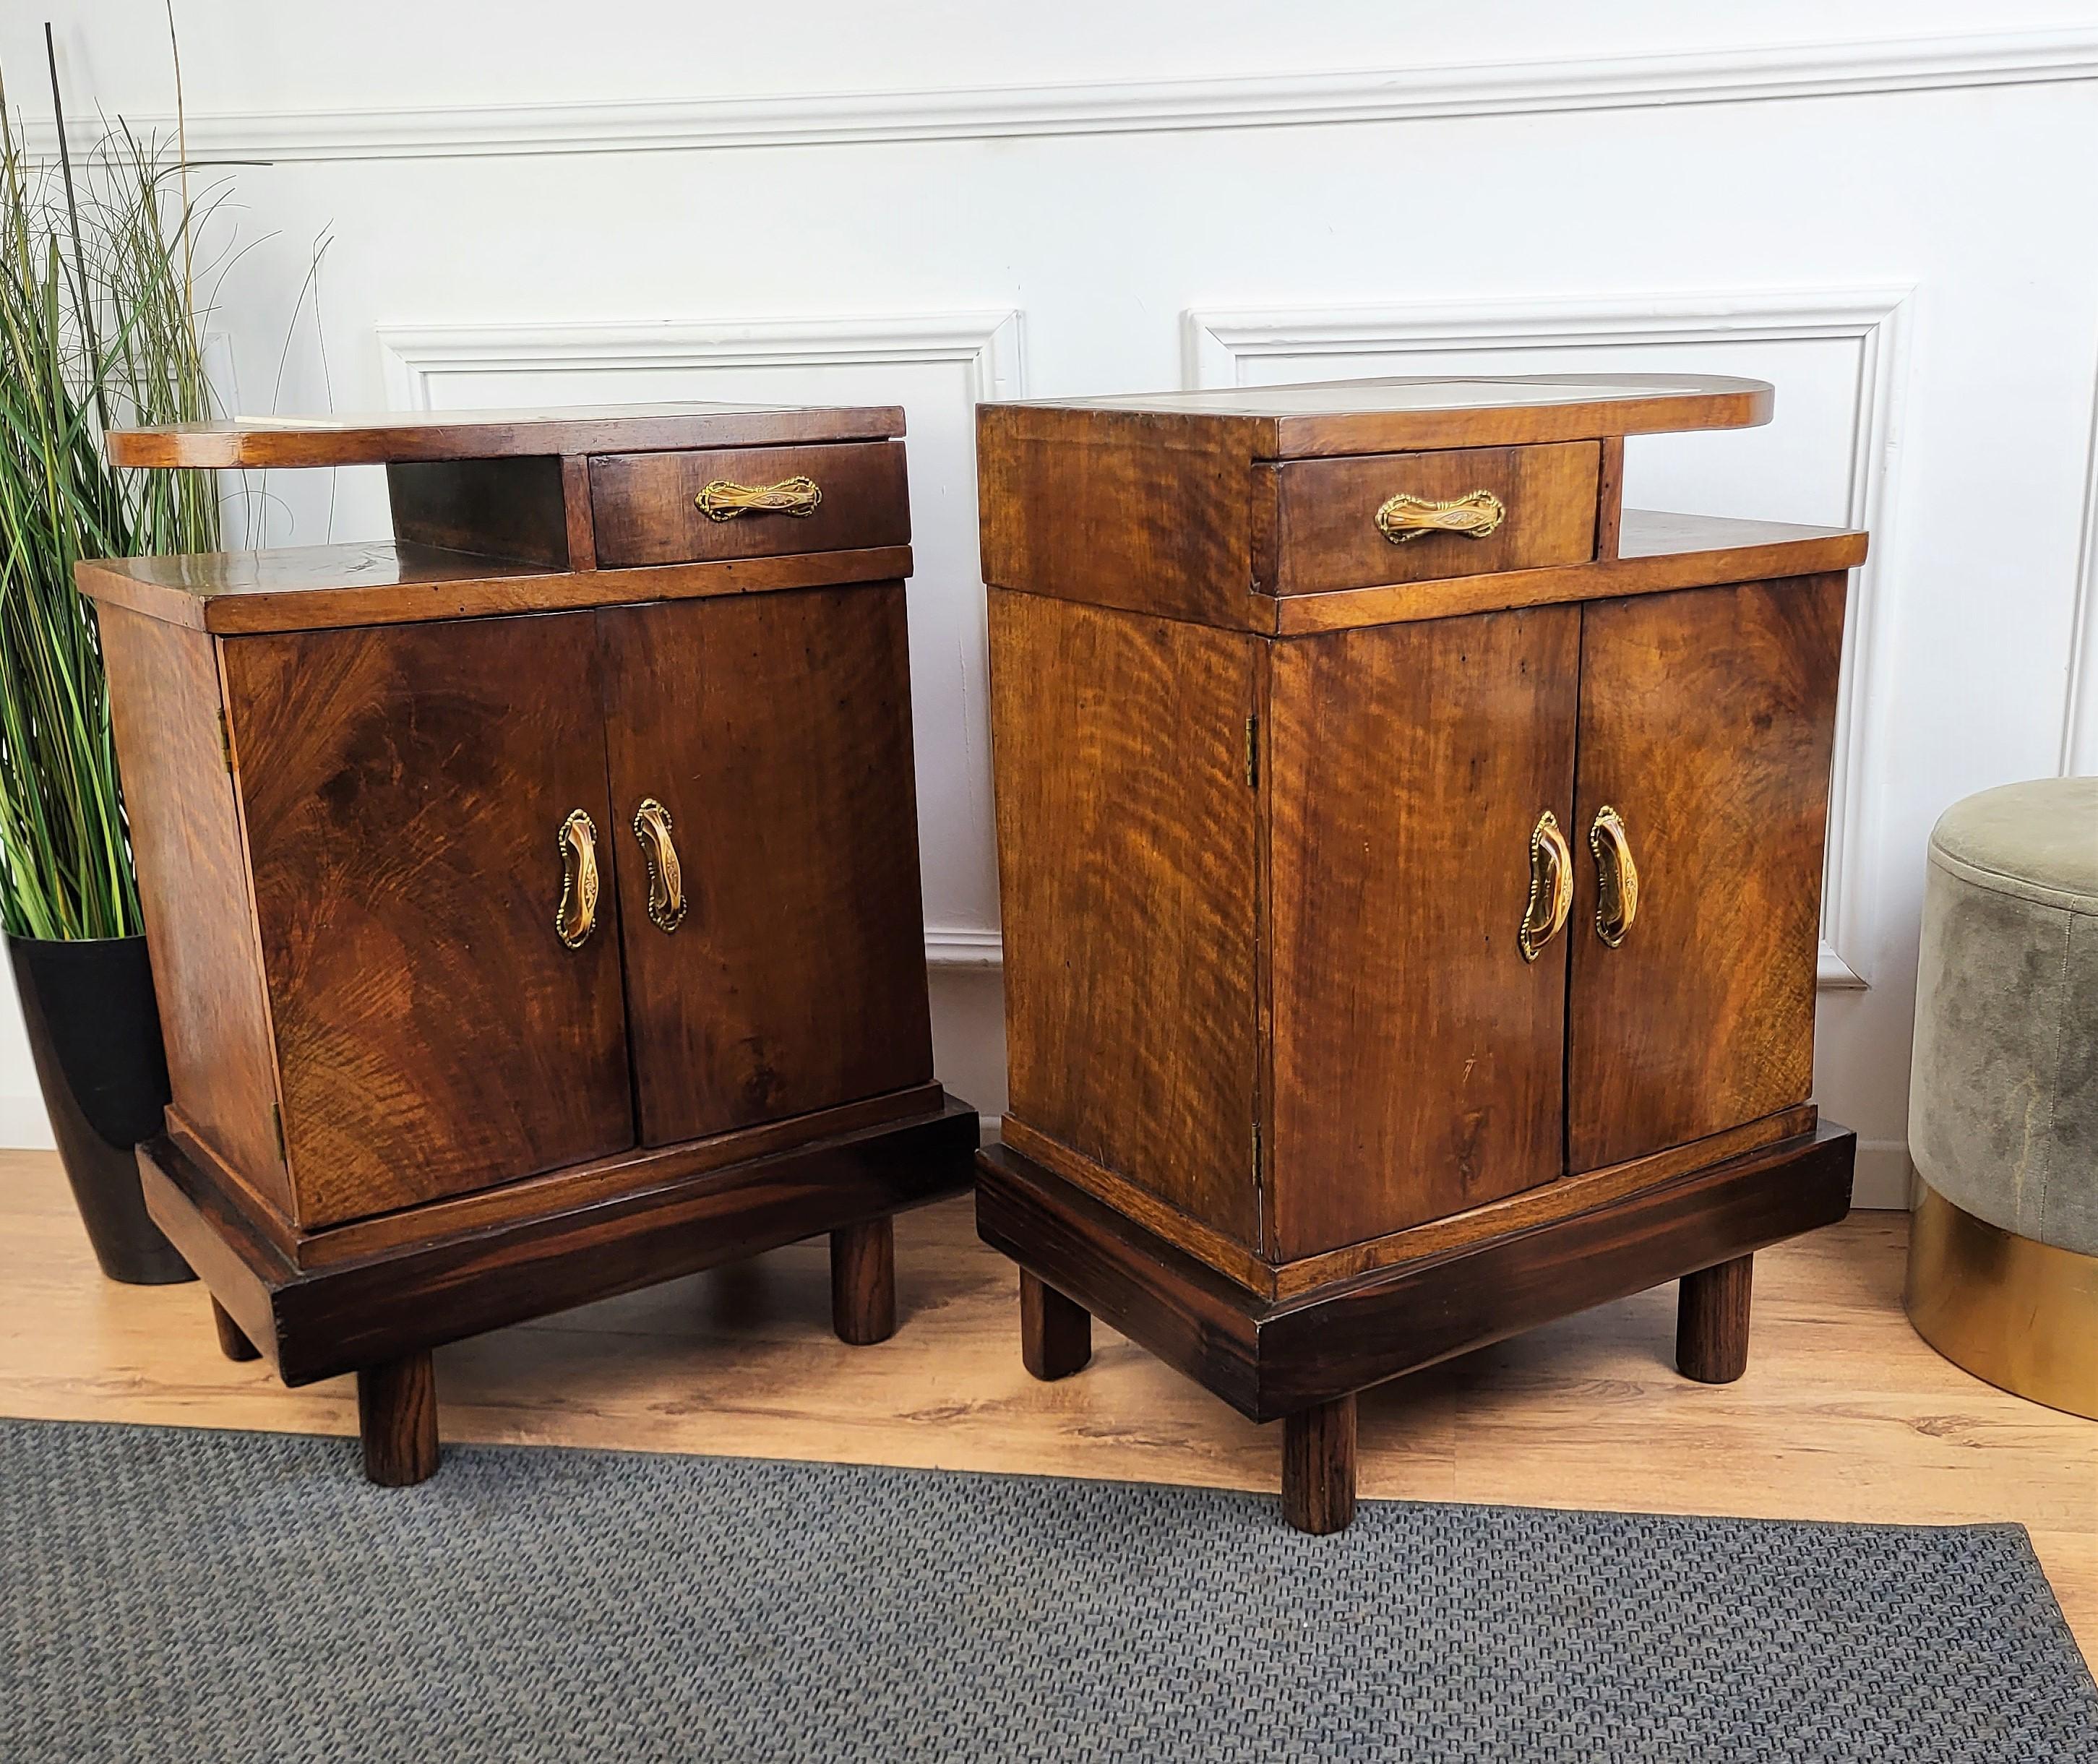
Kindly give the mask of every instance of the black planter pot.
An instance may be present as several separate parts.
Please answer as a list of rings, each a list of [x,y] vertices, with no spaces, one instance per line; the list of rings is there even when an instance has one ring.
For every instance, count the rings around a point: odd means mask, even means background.
[[[166,1284],[193,1279],[194,1274],[151,1220],[143,1204],[134,1148],[158,1131],[170,1092],[148,954],[143,937],[50,941],[8,936],[7,941],[37,1077],[63,1163],[96,1257],[108,1279],[131,1284]]]

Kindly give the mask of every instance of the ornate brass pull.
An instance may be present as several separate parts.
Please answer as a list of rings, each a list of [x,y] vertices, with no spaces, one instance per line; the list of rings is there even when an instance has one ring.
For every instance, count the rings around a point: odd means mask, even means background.
[[[1565,928],[1570,913],[1573,893],[1571,850],[1553,812],[1548,809],[1540,813],[1530,841],[1530,881],[1528,901],[1519,933],[1519,947],[1525,962],[1535,962],[1547,944]]]
[[[595,824],[587,812],[579,808],[571,812],[560,827],[558,843],[564,862],[564,880],[555,925],[560,941],[568,949],[581,948],[594,931],[600,886]]]
[[[1459,533],[1477,541],[1494,533],[1506,519],[1506,506],[1493,493],[1480,489],[1451,501],[1430,501],[1403,493],[1392,496],[1376,510],[1374,524],[1386,539],[1394,544],[1406,543],[1435,532]]]
[[[766,486],[748,486],[726,480],[713,480],[704,486],[695,498],[696,507],[709,519],[720,523],[750,513],[777,513],[800,518],[814,515],[822,502],[822,491],[815,482],[805,476],[797,476]]]
[[[648,875],[647,915],[651,922],[666,934],[675,932],[685,915],[687,905],[683,886],[681,862],[672,837],[672,821],[666,810],[653,797],[644,799],[635,813],[632,825],[646,856]]]
[[[1595,921],[1596,933],[1606,945],[1614,948],[1621,944],[1635,921],[1639,905],[1639,876],[1625,823],[1614,808],[1606,804],[1598,809],[1590,828],[1589,842],[1596,862],[1598,876],[1598,904]]]

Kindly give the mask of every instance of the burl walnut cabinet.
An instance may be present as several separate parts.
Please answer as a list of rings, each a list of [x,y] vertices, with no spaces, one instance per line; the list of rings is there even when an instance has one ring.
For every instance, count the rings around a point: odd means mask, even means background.
[[[872,1342],[893,1329],[891,1213],[969,1182],[976,1117],[933,1082],[923,951],[902,580],[911,568],[901,411],[690,406],[444,419],[410,416],[190,426],[112,433],[114,461],[143,467],[386,465],[395,542],[82,564],[79,584],[96,602],[173,1085],[165,1134],[141,1152],[149,1209],[209,1287],[226,1351],[270,1356],[287,1384],[357,1371],[367,1471],[376,1481],[415,1482],[437,1466],[431,1346],[827,1231],[837,1333]]]
[[[1354,1391],[1580,1308],[1680,1278],[1679,1366],[1710,1382],[1744,1369],[1752,1252],[1846,1211],[1854,1142],[1809,1102],[1824,817],[1847,580],[1866,540],[1850,532],[1620,511],[1625,436],[1767,422],[1771,388],[1747,380],[1626,376],[1368,382],[984,407],[979,435],[1012,1087],[1002,1143],[981,1158],[979,1229],[1020,1266],[1025,1361],[1045,1379],[1082,1366],[1095,1314],[1257,1420],[1284,1418],[1284,1510],[1301,1529],[1337,1530],[1354,1510]]]

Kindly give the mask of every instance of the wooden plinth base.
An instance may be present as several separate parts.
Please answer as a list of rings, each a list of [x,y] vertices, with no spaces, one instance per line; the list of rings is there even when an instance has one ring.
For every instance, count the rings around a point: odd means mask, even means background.
[[[1061,1376],[1078,1367],[1049,1347],[1057,1303],[1131,1337],[1257,1421],[1287,1418],[1284,1487],[1290,1520],[1305,1530],[1339,1529],[1353,1510],[1352,1393],[1579,1310],[1684,1276],[1685,1371],[1699,1377],[1745,1353],[1749,1256],[1760,1248],[1839,1219],[1848,1211],[1856,1140],[1848,1130],[1824,1121],[1815,1130],[1666,1181],[1576,1216],[1275,1301],[1257,1296],[1011,1148],[994,1144],[979,1154],[978,1232],[1023,1269],[1023,1346],[1036,1376]]]
[[[225,1350],[260,1350],[291,1385],[350,1371],[358,1374],[368,1461],[375,1481],[418,1481],[436,1468],[435,1409],[428,1392],[428,1350],[436,1345],[705,1269],[814,1235],[832,1233],[834,1322],[845,1341],[876,1342],[896,1327],[891,1215],[968,1187],[979,1134],[974,1111],[943,1095],[933,1111],[828,1137],[635,1192],[439,1238],[412,1240],[364,1258],[297,1268],[236,1196],[168,1138],[140,1147],[141,1174],[151,1214],[208,1284]]]

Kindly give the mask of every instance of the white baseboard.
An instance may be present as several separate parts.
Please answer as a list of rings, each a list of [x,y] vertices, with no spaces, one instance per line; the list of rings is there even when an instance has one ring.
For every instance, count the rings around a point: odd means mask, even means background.
[[[55,1145],[47,1115],[40,1095],[33,1092],[0,1092],[0,1147],[50,1149]]]
[[[928,967],[997,970],[1002,967],[1002,937],[999,930],[977,928],[928,926],[925,933],[926,957]]]
[[[1852,1205],[1856,1209],[1906,1211],[1911,1207],[1911,1167],[1905,1140],[1859,1141],[1857,1149]]]

